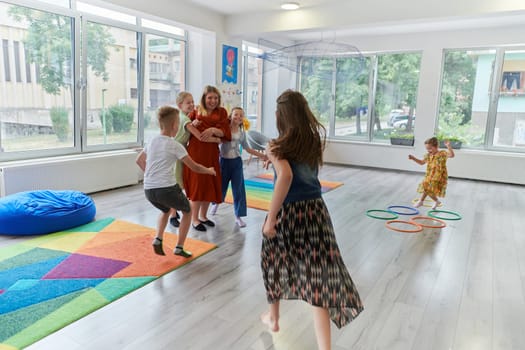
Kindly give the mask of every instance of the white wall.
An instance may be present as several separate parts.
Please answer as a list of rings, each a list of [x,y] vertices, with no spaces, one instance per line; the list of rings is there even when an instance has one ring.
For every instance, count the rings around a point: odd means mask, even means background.
[[[447,48],[471,48],[502,45],[525,44],[525,28],[521,26],[511,26],[504,28],[493,28],[464,31],[433,32],[393,35],[359,37],[340,39],[356,46],[363,51],[394,51],[417,50],[422,52],[422,56],[417,107],[418,121],[415,131],[415,147],[409,147],[338,141],[329,141],[325,154],[325,161],[335,163],[414,171],[424,171],[424,168],[407,159],[410,153],[421,156],[425,153],[424,140],[434,134],[438,103],[439,86],[442,66],[442,49]],[[448,160],[449,176],[509,183],[525,184],[525,154],[468,150],[462,149],[456,152],[456,158]]]

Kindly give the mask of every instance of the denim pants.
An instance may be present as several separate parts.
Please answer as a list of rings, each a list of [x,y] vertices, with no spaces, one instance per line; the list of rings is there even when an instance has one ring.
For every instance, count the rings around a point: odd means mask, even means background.
[[[246,195],[243,172],[243,163],[241,157],[230,159],[221,157],[220,160],[222,183],[222,188],[223,200],[225,198],[229,183],[231,182],[232,191],[234,206],[234,212],[236,217],[245,217],[247,213]]]

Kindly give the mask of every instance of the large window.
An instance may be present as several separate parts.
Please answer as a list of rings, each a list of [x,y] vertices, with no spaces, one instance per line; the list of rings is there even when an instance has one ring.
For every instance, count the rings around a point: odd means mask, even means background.
[[[334,135],[337,137],[345,137],[350,136],[355,138],[368,139],[368,117],[370,62],[370,57],[364,58],[349,57],[337,59],[335,115],[335,128]]]
[[[308,100],[313,111],[328,131],[329,137],[362,141],[389,142],[392,133],[401,134],[413,138],[413,130],[415,126],[416,102],[419,80],[421,53],[398,53],[334,58],[324,57],[302,57],[300,67],[300,89]]]
[[[154,116],[159,105],[174,103],[178,92],[184,89],[185,75],[185,32],[178,27],[144,18],[113,7],[109,9],[76,1],[63,0],[34,2],[34,7],[22,6],[15,0],[0,1],[0,161],[115,149],[123,149],[139,146],[148,130],[158,131]]]
[[[416,102],[419,80],[419,72],[421,55],[419,53],[385,54],[377,56],[377,70],[376,87],[373,114],[373,140],[381,142],[387,142],[390,138],[392,132],[411,135],[415,126],[416,106]]]
[[[324,126],[326,130],[330,130],[330,123],[333,113],[332,83],[333,81],[335,61],[331,58],[304,57],[300,62],[300,89],[309,103],[311,109],[314,114]]]
[[[499,48],[499,49],[461,50],[449,50],[444,53],[443,74],[437,132],[441,137],[461,141],[465,147],[484,149],[496,149],[520,151],[525,148],[525,50]]]
[[[185,90],[184,61],[185,58],[184,53],[185,42],[177,39],[150,34],[147,34],[145,38],[145,55],[144,118],[145,140],[149,140],[154,135],[158,134],[158,126],[156,122],[155,114],[158,107],[168,104],[175,105],[177,96],[180,92]]]
[[[130,68],[128,63],[130,58],[136,59],[138,54],[137,45],[138,38],[137,32],[125,29],[118,28],[87,21],[86,26],[86,60],[87,98],[86,104],[88,117],[87,130],[87,146],[121,143],[133,143],[138,141],[138,109],[137,100],[131,98],[131,89],[138,87],[137,69]]]
[[[74,28],[74,19],[63,15],[0,2],[0,11],[2,18],[0,29],[3,46],[4,73],[0,95],[0,157],[7,152],[32,152],[48,149],[72,148],[75,144],[74,135],[75,124],[74,113],[75,92],[73,72],[74,56],[73,48]],[[38,84],[30,80],[34,70],[40,73]]]

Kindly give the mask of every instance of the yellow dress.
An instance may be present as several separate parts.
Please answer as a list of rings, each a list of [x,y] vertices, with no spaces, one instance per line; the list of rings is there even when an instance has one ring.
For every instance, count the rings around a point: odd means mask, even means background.
[[[438,197],[445,197],[448,175],[446,164],[448,157],[448,152],[443,150],[444,151],[438,151],[435,155],[426,154],[424,159],[427,163],[426,175],[422,182],[419,185],[418,192]]]

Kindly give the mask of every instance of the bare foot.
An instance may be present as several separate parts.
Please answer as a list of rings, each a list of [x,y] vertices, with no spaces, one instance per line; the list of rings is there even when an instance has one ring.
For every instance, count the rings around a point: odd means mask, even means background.
[[[278,320],[274,320],[272,319],[269,311],[267,311],[260,316],[261,321],[266,325],[267,325],[271,332],[277,332],[279,331],[279,327]]]

